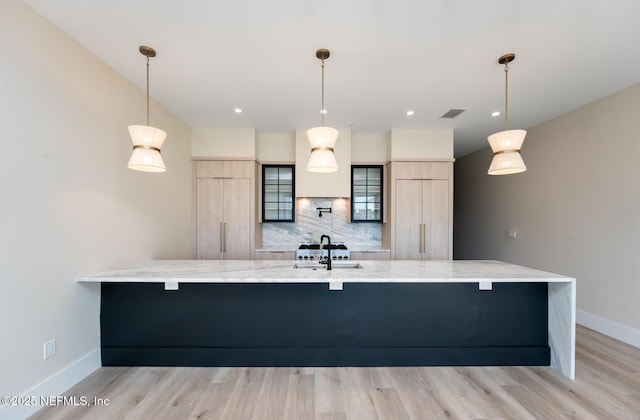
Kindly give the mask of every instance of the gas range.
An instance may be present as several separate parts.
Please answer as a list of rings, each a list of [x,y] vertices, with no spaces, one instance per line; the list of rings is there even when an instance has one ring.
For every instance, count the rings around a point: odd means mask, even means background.
[[[296,259],[300,261],[316,261],[327,260],[328,252],[326,243],[324,249],[320,249],[320,244],[313,242],[304,242],[299,244],[299,247],[296,251]],[[349,260],[351,256],[349,251],[343,242],[331,243],[331,254],[332,260]]]

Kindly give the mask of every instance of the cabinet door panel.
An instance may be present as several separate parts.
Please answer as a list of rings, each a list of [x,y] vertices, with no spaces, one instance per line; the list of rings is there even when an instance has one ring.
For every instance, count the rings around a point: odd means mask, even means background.
[[[223,203],[221,199],[223,196],[223,179],[196,179],[197,195],[196,214],[197,234],[196,253],[197,259],[221,259],[221,233],[220,228],[223,221]]]
[[[449,187],[447,180],[425,180],[423,183],[423,220],[425,232],[423,255],[423,259],[428,260],[445,260],[449,259]]]
[[[396,201],[395,206],[396,210],[395,221],[395,260],[417,260],[422,259],[421,248],[422,200],[423,191],[422,180],[396,180]]]
[[[449,172],[450,162],[395,162],[395,177],[398,179],[449,179]]]
[[[224,212],[224,230],[223,235],[225,240],[224,247],[224,259],[251,259],[251,214],[250,210],[251,194],[250,179],[224,179],[224,198],[223,202]]]

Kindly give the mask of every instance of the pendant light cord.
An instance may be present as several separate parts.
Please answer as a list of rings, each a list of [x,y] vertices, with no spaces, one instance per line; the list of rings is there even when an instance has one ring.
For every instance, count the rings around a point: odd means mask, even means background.
[[[147,126],[150,126],[149,107],[150,102],[149,97],[149,57],[147,54],[146,59],[146,97],[147,113],[146,118],[147,116]]]
[[[505,115],[505,127],[504,131],[508,131],[508,72],[509,70],[508,63],[505,63]]]
[[[326,112],[324,104],[324,93],[325,89],[324,78],[324,70],[325,66],[324,63],[325,59],[322,59],[321,62],[322,81],[321,88],[322,89],[321,96],[321,126],[325,126],[325,114]]]

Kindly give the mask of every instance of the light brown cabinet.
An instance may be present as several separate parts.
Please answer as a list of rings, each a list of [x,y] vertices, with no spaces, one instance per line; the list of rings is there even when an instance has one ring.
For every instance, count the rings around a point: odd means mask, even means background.
[[[198,161],[196,165],[196,259],[252,259],[254,244],[255,192],[255,163],[248,161]]]
[[[391,167],[392,181],[391,204],[391,226],[388,233],[391,237],[392,259],[399,260],[447,260],[452,258],[452,162],[392,162]]]
[[[395,227],[396,243],[395,256],[397,260],[444,260],[449,259],[448,216],[448,180],[407,180],[401,179],[395,181],[396,193],[396,208]]]

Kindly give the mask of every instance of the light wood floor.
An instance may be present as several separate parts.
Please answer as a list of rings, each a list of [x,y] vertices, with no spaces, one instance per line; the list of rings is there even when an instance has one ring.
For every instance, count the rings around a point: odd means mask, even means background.
[[[74,407],[62,406],[44,408],[31,419],[266,419],[270,420],[291,419],[427,419],[450,418],[497,419],[640,419],[640,350],[578,325],[576,351],[576,381],[569,380],[547,367],[442,367],[372,368],[182,368],[130,367],[100,368],[65,394],[80,397],[108,399],[109,406]]]

